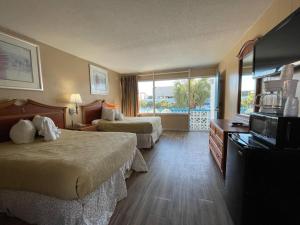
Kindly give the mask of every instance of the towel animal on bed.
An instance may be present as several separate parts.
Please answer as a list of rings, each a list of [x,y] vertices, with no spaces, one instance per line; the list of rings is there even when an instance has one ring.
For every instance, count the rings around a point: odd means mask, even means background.
[[[44,140],[47,141],[51,141],[55,140],[59,137],[61,133],[60,131],[55,125],[52,119],[48,118],[49,117],[44,117],[37,115],[36,115],[32,121],[34,125],[38,131],[38,133],[40,136],[44,136]]]

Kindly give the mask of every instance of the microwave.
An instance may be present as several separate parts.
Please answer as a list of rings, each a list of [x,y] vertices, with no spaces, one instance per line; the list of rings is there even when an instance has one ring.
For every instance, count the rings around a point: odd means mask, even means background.
[[[257,139],[272,147],[283,149],[288,148],[300,148],[300,117],[284,117],[281,115],[261,113],[251,113],[250,118],[249,125],[250,131],[254,136]]]

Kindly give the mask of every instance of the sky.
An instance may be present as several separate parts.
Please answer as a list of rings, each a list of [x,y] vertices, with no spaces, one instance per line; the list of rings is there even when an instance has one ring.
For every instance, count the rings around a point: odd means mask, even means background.
[[[153,94],[153,86],[152,88],[153,81],[147,81],[145,82],[139,82],[138,84],[139,88],[139,92],[143,92],[147,94],[148,96],[152,96]],[[156,87],[160,87],[173,86],[175,81],[165,80],[167,81],[155,81],[155,85]]]
[[[255,78],[254,80],[252,75],[248,75],[250,76],[243,76],[242,79],[242,91],[250,91],[255,89]]]

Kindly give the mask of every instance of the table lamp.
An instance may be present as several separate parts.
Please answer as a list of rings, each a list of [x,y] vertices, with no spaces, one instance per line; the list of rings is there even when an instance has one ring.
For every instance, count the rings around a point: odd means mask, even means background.
[[[78,114],[78,104],[81,104],[82,102],[82,101],[81,97],[79,93],[74,93],[72,94],[71,94],[70,98],[70,102],[74,104],[75,104],[75,110],[70,108],[69,112],[70,112],[71,115],[75,113]]]

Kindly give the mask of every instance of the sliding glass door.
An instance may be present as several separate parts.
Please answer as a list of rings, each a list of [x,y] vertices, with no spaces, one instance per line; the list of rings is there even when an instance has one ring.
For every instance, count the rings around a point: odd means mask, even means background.
[[[191,78],[190,83],[189,114],[189,127],[190,131],[205,131],[209,130],[209,124],[211,119],[215,118],[216,114],[215,103],[215,80],[214,76],[209,78]]]
[[[138,82],[139,98],[139,113],[142,114],[153,114],[154,112],[154,104],[153,85],[153,81],[140,81]]]
[[[189,94],[188,90],[189,86],[189,79],[171,79],[167,80],[163,80],[147,81],[138,81],[139,97],[139,113],[144,114],[174,114],[179,113],[184,114],[188,114],[189,110],[189,106],[188,104],[189,98]]]
[[[188,100],[189,96],[188,89],[188,79],[176,79],[172,80],[157,80],[154,82],[155,92],[155,113],[160,114],[184,113],[187,114],[189,110],[188,109]]]
[[[218,104],[215,97],[217,88],[215,86],[217,79],[214,77],[190,77],[189,74],[169,75],[155,75],[144,78],[144,80],[139,80],[138,84],[139,94],[139,114],[164,115],[164,118],[168,117],[168,114],[173,114],[169,117],[175,118],[174,114],[181,114],[181,118],[185,116],[188,123],[185,127],[189,127],[189,131],[208,131],[210,120],[217,117],[217,109]],[[176,123],[175,119],[174,123]]]

